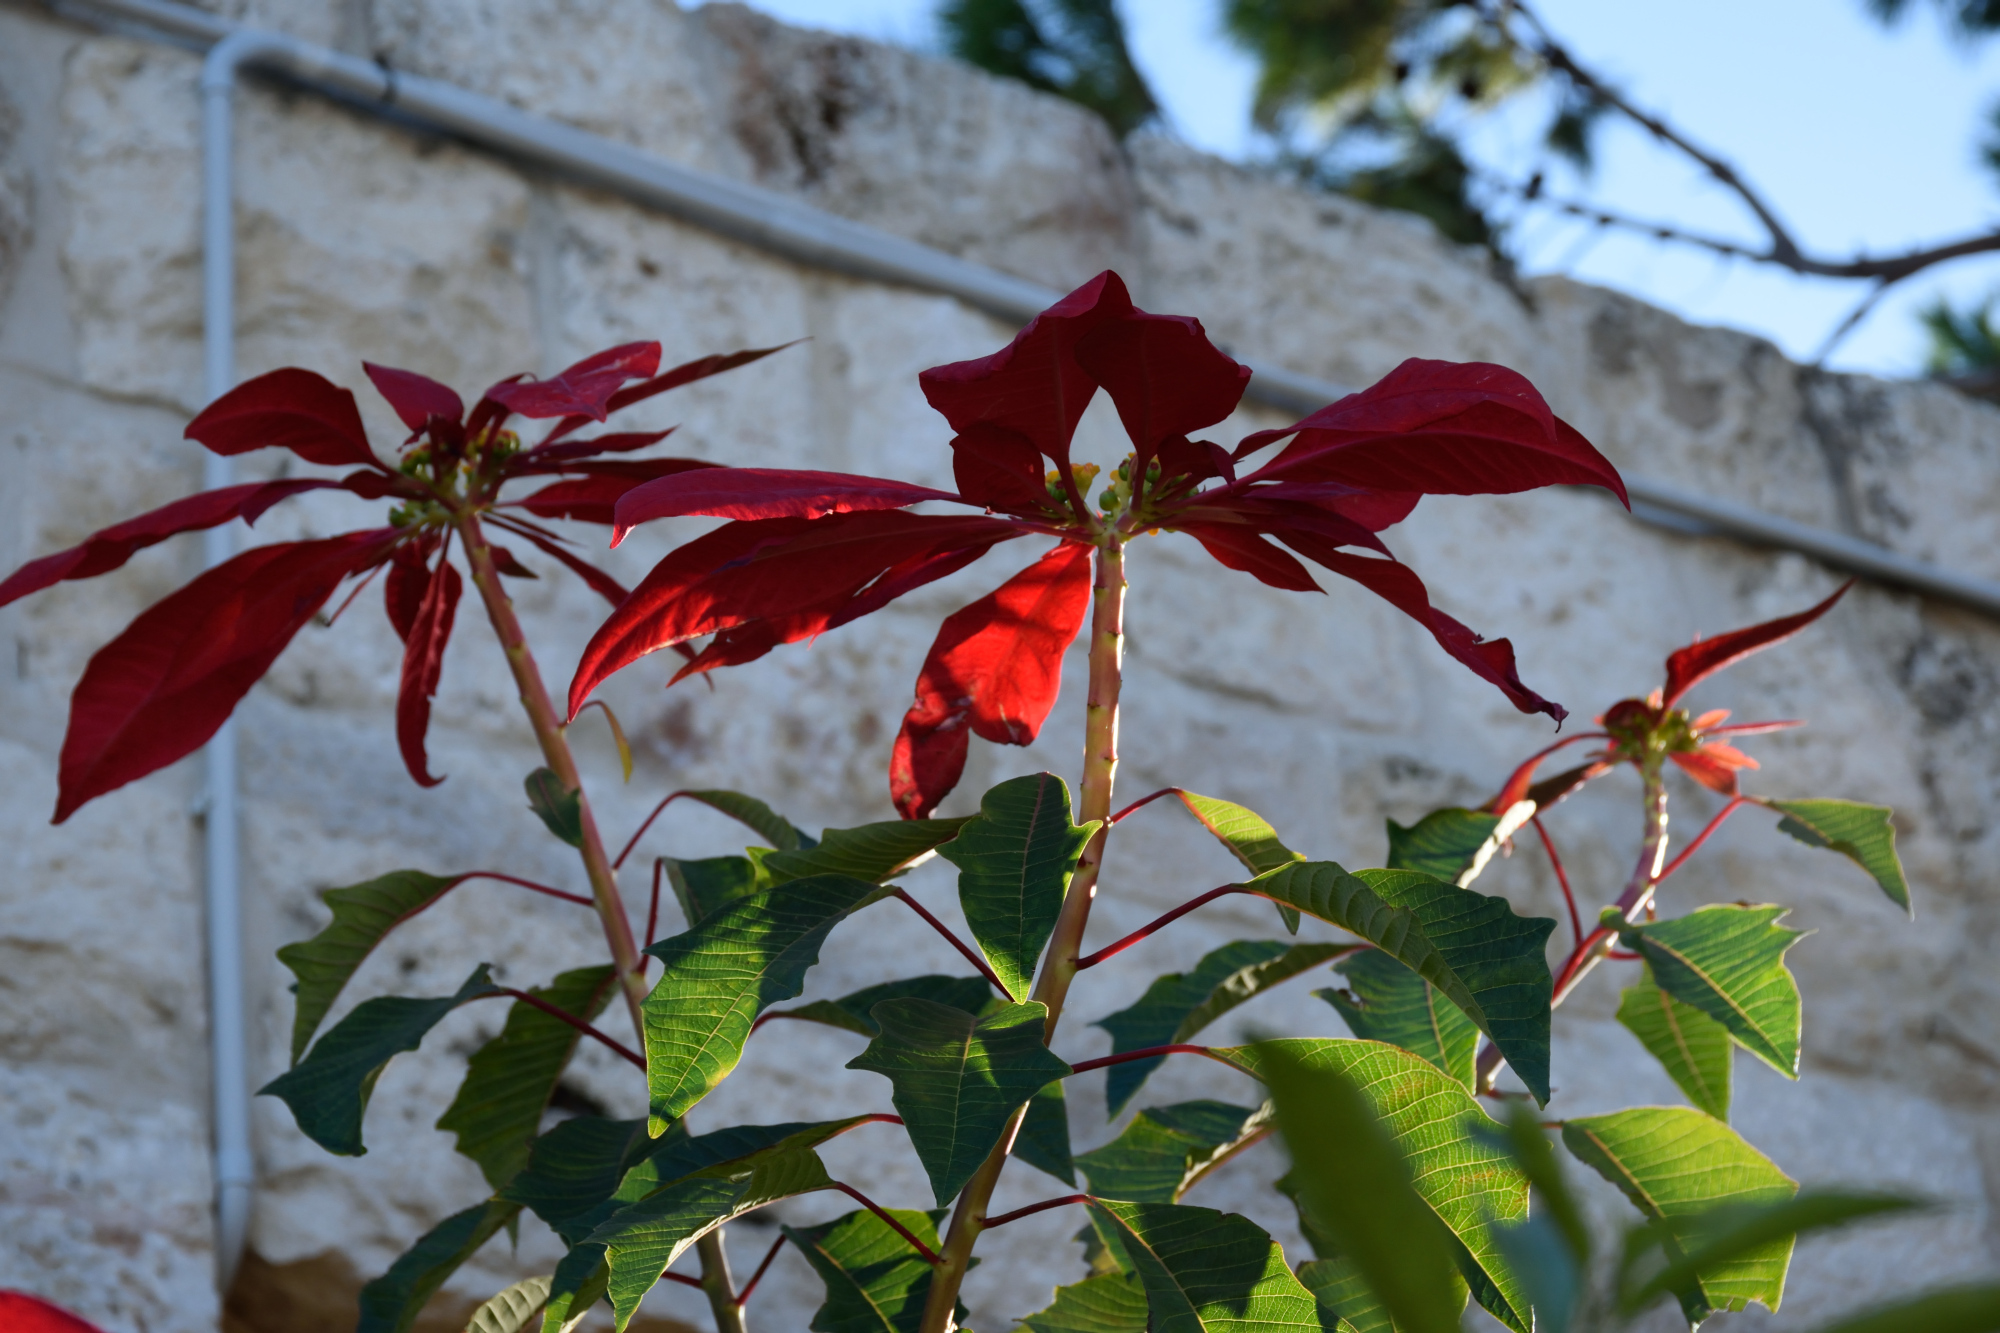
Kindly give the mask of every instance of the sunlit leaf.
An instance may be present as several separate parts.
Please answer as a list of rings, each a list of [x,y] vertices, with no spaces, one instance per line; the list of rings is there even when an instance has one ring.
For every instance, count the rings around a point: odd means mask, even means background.
[[[680,934],[658,942],[646,951],[664,962],[662,976],[643,1004],[651,1131],[659,1133],[707,1095],[736,1066],[757,1015],[774,1003],[797,996],[826,936],[842,919],[880,892],[879,886],[863,880],[827,875],[809,877],[733,903]]]
[[[1255,1076],[1263,1078],[1263,1063],[1277,1057],[1289,1062],[1309,1078],[1327,1069],[1359,1086],[1375,1116],[1405,1160],[1419,1196],[1463,1252],[1458,1258],[1475,1296],[1498,1319],[1523,1333],[1529,1328],[1527,1295],[1494,1246],[1489,1224],[1516,1221],[1528,1214],[1528,1182],[1511,1154],[1494,1136],[1494,1127],[1467,1089],[1418,1055],[1380,1042],[1337,1039],[1292,1039],[1216,1051]],[[1357,1257],[1350,1240],[1336,1229],[1331,1233],[1342,1257]]]
[[[1418,1054],[1470,1089],[1473,1085],[1479,1031],[1475,1023],[1420,976],[1378,950],[1364,950],[1334,964],[1350,983],[1346,989],[1323,989],[1312,993],[1334,1006],[1357,1038],[1387,1042]]]
[[[1256,1110],[1210,1100],[1203,1100],[1145,1109],[1110,1143],[1079,1156],[1076,1163],[1086,1174],[1091,1192],[1095,1197],[1146,1202],[1175,1202],[1222,1150],[1237,1147],[1252,1124],[1260,1131],[1264,1121]]]
[[[1844,800],[1773,800],[1765,803],[1787,815],[1778,828],[1806,845],[1831,849],[1848,857],[1868,873],[1891,901],[1913,915],[1913,906],[1907,880],[1895,848],[1895,835],[1891,809]]]
[[[1146,1297],[1142,1284],[1132,1276],[1116,1274],[1095,1276],[1054,1290],[1054,1302],[1042,1311],[1023,1317],[1021,1325],[1035,1333],[1147,1333],[1148,1313]]]
[[[530,1323],[548,1300],[553,1283],[551,1275],[522,1280],[502,1290],[475,1310],[467,1325],[465,1333],[518,1333]]]
[[[1732,1095],[1733,1047],[1729,1029],[1700,1010],[1677,999],[1653,982],[1650,967],[1636,985],[1623,991],[1616,1018],[1637,1037],[1694,1105],[1718,1119],[1728,1120]]]
[[[1319,1333],[1321,1324],[1315,1300],[1286,1264],[1281,1249],[1263,1230],[1241,1216],[1178,1204],[1106,1201],[1090,1205],[1104,1226],[1118,1234],[1144,1288],[1151,1333],[1268,1333],[1291,1328]]]
[[[1643,955],[1659,988],[1723,1025],[1736,1041],[1787,1076],[1797,1078],[1800,1046],[1801,1002],[1797,984],[1783,962],[1786,953],[1805,933],[1776,925],[1788,908],[1718,904],[1699,908],[1682,917],[1625,927],[1620,938]]]
[[[1248,808],[1231,802],[1178,789],[1175,794],[1189,811],[1254,875],[1259,875],[1289,862],[1303,860],[1303,855],[1292,851],[1280,841],[1273,826]],[[1298,910],[1283,903],[1276,903],[1280,915],[1289,933],[1296,934],[1299,922]]]
[[[1677,1261],[1707,1238],[1705,1224],[1712,1225],[1716,1210],[1728,1205],[1767,1204],[1791,1198],[1797,1184],[1722,1122],[1700,1111],[1675,1107],[1638,1107],[1602,1116],[1571,1119],[1564,1124],[1563,1137],[1572,1154],[1619,1188],[1647,1219],[1662,1224],[1668,1262]],[[1754,1300],[1775,1311],[1779,1307],[1793,1242],[1789,1235],[1704,1272],[1698,1285],[1677,1293],[1691,1322],[1714,1310],[1741,1310]]]

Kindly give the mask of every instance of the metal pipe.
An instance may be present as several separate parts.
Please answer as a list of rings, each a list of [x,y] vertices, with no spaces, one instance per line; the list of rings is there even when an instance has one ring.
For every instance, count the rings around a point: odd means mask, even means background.
[[[204,885],[209,993],[215,1207],[216,1277],[219,1291],[228,1292],[246,1245],[255,1181],[251,1136],[242,914],[237,726],[231,717],[205,747],[205,789],[202,800],[205,861]],[[211,402],[234,385],[233,97],[238,69],[268,47],[257,34],[241,30],[222,39],[207,53],[202,70],[204,392]],[[231,558],[236,544],[234,530],[226,524],[204,533],[204,564],[211,569]],[[231,458],[210,453],[204,459],[204,486],[214,490],[234,480]]]
[[[56,12],[105,18],[121,30],[211,47],[203,68],[205,388],[211,398],[233,383],[233,253],[230,110],[239,73],[252,66],[361,107],[442,130],[812,267],[948,295],[1005,320],[1026,321],[1061,293],[751,185],[702,173],[437,80],[394,73],[379,65],[280,34],[242,27],[169,0],[57,0]],[[242,1250],[252,1186],[243,992],[234,723],[208,746],[205,810],[220,1276],[226,1286]],[[1964,575],[1856,539],[1666,483],[1627,474],[1635,518],[1684,532],[1706,532],[1802,552],[1836,567],[2000,617],[2000,583]],[[1349,392],[1342,387],[1246,358],[1254,373],[1249,398],[1302,416]],[[232,535],[218,528],[205,538],[209,565],[229,557]],[[207,485],[227,484],[229,461],[211,456],[204,471]]]
[[[314,89],[458,135],[466,140],[553,170],[806,265],[951,296],[1005,320],[1026,321],[1061,293],[863,224],[852,222],[776,192],[700,172],[437,80],[389,72],[370,62],[272,33],[244,61]],[[1993,615],[2000,615],[2000,582],[1960,574],[1851,537],[1628,473],[1636,518],[1683,532],[1698,529],[1758,544],[1798,550],[1832,566]],[[169,0],[80,0],[87,8],[147,26],[184,41],[213,41],[225,34],[250,32]],[[1254,370],[1247,397],[1302,416],[1349,392],[1346,388],[1255,360],[1239,357]]]

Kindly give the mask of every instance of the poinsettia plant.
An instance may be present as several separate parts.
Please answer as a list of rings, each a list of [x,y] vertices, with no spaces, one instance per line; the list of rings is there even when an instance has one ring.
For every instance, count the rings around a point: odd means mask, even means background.
[[[1252,1220],[1180,1203],[1188,1188],[1273,1131],[1273,1108],[1206,1100],[1142,1108],[1108,1143],[1075,1151],[1064,1080],[1103,1068],[1115,1119],[1166,1058],[1194,1055],[1273,1084],[1332,1071],[1358,1086],[1411,1168],[1428,1225],[1449,1236],[1441,1307],[1475,1302],[1519,1333],[1549,1322],[1515,1231],[1527,1217],[1534,1158],[1506,1145],[1484,1104],[1550,1097],[1550,1013],[1605,959],[1642,965],[1619,1014],[1693,1102],[1567,1121],[1561,1141],[1645,1210],[1688,1317],[1780,1298],[1790,1239],[1718,1258],[1699,1243],[1717,1205],[1789,1197],[1795,1185],[1728,1126],[1730,1053],[1737,1044],[1796,1076],[1800,1009],[1778,907],[1715,906],[1656,921],[1654,893],[1734,810],[1753,803],[1782,813],[1784,832],[1855,859],[1900,906],[1910,903],[1885,810],[1842,802],[1765,800],[1737,789],[1752,760],[1733,741],[1786,723],[1736,724],[1679,706],[1693,684],[1802,628],[1834,605],[1692,645],[1669,658],[1667,686],[1529,758],[1483,809],[1444,809],[1391,834],[1386,867],[1356,871],[1297,853],[1247,807],[1175,787],[1114,808],[1128,550],[1153,532],[1189,535],[1226,566],[1288,591],[1316,590],[1307,561],[1383,596],[1525,713],[1565,714],[1520,681],[1512,649],[1447,617],[1380,538],[1427,494],[1505,494],[1557,483],[1624,489],[1611,465],[1504,367],[1419,361],[1291,426],[1224,445],[1194,438],[1232,415],[1248,377],[1190,318],[1148,314],[1106,273],[1063,299],[992,356],[926,371],[922,388],[950,426],[955,492],[848,474],[600,459],[638,437],[572,433],[642,394],[766,354],[751,351],[656,376],[657,349],[617,348],[550,381],[505,381],[468,414],[440,385],[371,370],[412,432],[401,467],[380,465],[324,380],[287,370],[220,399],[189,430],[212,448],[281,444],[363,470],[333,484],[398,499],[397,522],[346,538],[334,567],[316,550],[267,591],[249,558],[196,599],[227,653],[173,658],[144,616],[85,673],[76,714],[100,770],[129,779],[200,743],[192,723],[161,743],[150,694],[104,681],[146,678],[201,694],[217,724],[298,627],[256,609],[280,601],[301,625],[347,575],[387,564],[390,614],[411,647],[398,723],[412,777],[429,782],[420,725],[459,584],[447,548],[459,545],[513,670],[548,765],[526,779],[530,806],[582,859],[591,897],[515,880],[598,908],[611,955],[525,992],[496,986],[482,964],[452,996],[370,998],[319,1031],[361,961],[394,927],[473,875],[406,870],[327,894],[327,928],[279,954],[298,979],[291,1068],[265,1088],[329,1151],[361,1153],[366,1109],[380,1070],[460,1005],[503,995],[514,1003],[440,1120],[494,1191],[440,1223],[363,1293],[363,1330],[403,1330],[466,1257],[529,1211],[567,1247],[556,1270],[498,1293],[474,1319],[480,1330],[569,1330],[602,1300],[621,1330],[662,1280],[700,1289],[719,1331],[733,1333],[778,1247],[795,1245],[828,1286],[814,1329],[945,1333],[964,1318],[959,1292],[983,1233],[1050,1208],[1079,1208],[1089,1273],[1024,1322],[1039,1333],[1073,1329],[1382,1328],[1372,1251],[1309,1180],[1283,1180],[1316,1257],[1295,1267]],[[1039,560],[944,620],[887,761],[894,818],[812,838],[754,797],[720,790],[669,793],[614,857],[600,837],[541,676],[498,579],[510,564],[483,534],[488,525],[575,559],[519,510],[630,527],[670,515],[727,520],[666,555],[617,606],[587,647],[569,690],[571,722],[607,676],[663,648],[683,651],[676,680],[747,661],[854,621],[1020,537],[1049,542]],[[1585,783],[1632,768],[1647,821],[1637,868],[1588,930],[1559,860],[1571,936],[1551,969],[1553,922],[1470,887],[1493,857],[1529,827],[1555,859],[1542,814]],[[848,1067],[884,1076],[897,1112],[692,1131],[688,1116],[736,1068],[753,1033],[779,1019],[827,1024],[865,1042]],[[1243,866],[1243,875],[1094,950],[1084,944],[1106,851],[1139,812],[1168,799],[1190,812]],[[1271,900],[1291,938],[1228,942],[1100,1019],[1111,1054],[1067,1060],[1059,1027],[1077,977],[1224,896]],[[792,1007],[832,930],[892,898],[917,913],[967,960],[973,975],[903,977]],[[1090,619],[1083,761],[1076,795],[1053,773],[1012,777],[982,795],[977,815],[938,817],[977,736],[1004,745],[1034,740],[1059,694],[1061,658]],[[667,804],[696,800],[744,822],[761,840],[739,857],[656,859],[642,957],[616,879]],[[1354,1035],[1219,1048],[1193,1040],[1222,1014],[1277,985],[1330,967],[1340,983],[1320,990]],[[643,1073],[649,1114],[639,1121],[584,1114],[541,1129],[551,1095],[581,1038],[601,1043]],[[835,1135],[897,1123],[933,1194],[892,1207],[831,1176],[816,1149]],[[741,1288],[729,1271],[722,1228],[777,1201],[829,1191],[859,1206],[816,1225],[789,1225]],[[1675,859],[1667,860],[1667,772],[1675,767],[1731,801]],[[1110,395],[1133,449],[1110,473],[1070,455],[1080,417],[1099,389]],[[8,590],[109,569],[128,554],[118,528],[16,574]],[[966,940],[898,880],[934,853],[956,868]],[[1015,1157],[1072,1191],[995,1216],[992,1191]],[[594,1021],[622,989],[638,1040],[627,1046]],[[532,448],[502,429],[508,412],[558,420]],[[552,472],[562,478],[517,502],[499,498],[506,480]],[[64,764],[61,817],[99,791]],[[1595,746],[1567,773],[1540,778],[1543,762],[1574,743]],[[657,937],[662,880],[678,899],[682,930]],[[111,699],[146,726],[102,725]],[[1694,1152],[1695,1170],[1656,1151],[1669,1141]]]

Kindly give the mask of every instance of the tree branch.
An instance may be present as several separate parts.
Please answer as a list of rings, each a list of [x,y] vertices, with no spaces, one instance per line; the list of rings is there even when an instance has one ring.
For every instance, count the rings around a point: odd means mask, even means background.
[[[1809,254],[1777,216],[1773,207],[1729,162],[1696,143],[1655,114],[1642,109],[1580,63],[1524,2],[1509,0],[1506,6],[1533,30],[1522,46],[1592,99],[1621,114],[1700,166],[1711,178],[1738,198],[1765,231],[1767,247],[1759,251],[1735,242],[1570,201],[1546,200],[1553,208],[1609,226],[1650,234],[1657,239],[1696,246],[1719,254],[1771,264],[1804,276],[1876,281],[1882,286],[1835,331],[1819,354],[1819,360],[1872,308],[1882,289],[1941,263],[2000,251],[2000,230],[1992,230],[1879,258],[1860,253],[1842,260]],[[1532,202],[1540,200],[1538,180],[1525,186],[1495,180],[1498,185]]]

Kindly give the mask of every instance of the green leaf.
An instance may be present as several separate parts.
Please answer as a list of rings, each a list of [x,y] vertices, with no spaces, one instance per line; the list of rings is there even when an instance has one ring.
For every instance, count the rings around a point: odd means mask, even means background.
[[[1303,1264],[1297,1270],[1301,1282],[1314,1296],[1327,1326],[1341,1333],[1396,1333],[1395,1325],[1352,1259],[1315,1259]]]
[[[2000,1328],[2000,1283],[1979,1283],[1938,1291],[1846,1319],[1824,1329],[1819,1333],[1913,1333],[1993,1333]]]
[[[1021,1320],[1023,1326],[1035,1333],[1147,1333],[1148,1308],[1143,1286],[1135,1277],[1116,1274],[1097,1276],[1055,1289],[1052,1305]]]
[[[690,1138],[679,1127],[659,1140],[648,1139],[638,1121],[599,1121],[588,1134],[569,1129],[580,1121],[566,1122],[538,1140],[528,1167],[501,1195],[525,1203],[573,1246],[627,1205],[643,1200],[665,1186],[698,1173],[735,1178],[747,1177],[763,1159],[812,1148],[866,1120],[858,1116],[829,1121],[737,1126]]]
[[[1792,1197],[1797,1184],[1722,1122],[1702,1112],[1680,1107],[1638,1107],[1608,1115],[1567,1120],[1562,1135],[1572,1154],[1619,1188],[1647,1219],[1664,1224],[1667,1260],[1674,1263],[1705,1238],[1704,1227],[1714,1210],[1725,1205],[1771,1203]],[[1683,1309],[1693,1323],[1713,1310],[1741,1310],[1755,1300],[1775,1311],[1779,1305],[1793,1242],[1788,1236],[1705,1272],[1697,1289],[1681,1296]]]
[[[1379,950],[1357,952],[1334,965],[1349,981],[1349,989],[1322,989],[1312,993],[1335,1007],[1357,1038],[1387,1042],[1418,1054],[1470,1089],[1473,1085],[1479,1031],[1475,1024],[1421,977]]]
[[[551,1275],[525,1279],[508,1287],[478,1307],[468,1323],[465,1333],[518,1333],[528,1325],[548,1300],[553,1284]]]
[[[787,852],[815,846],[814,840],[758,799],[738,792],[719,789],[684,791],[680,796],[700,802],[750,828],[765,838],[776,851]]]
[[[1684,1256],[1653,1275],[1622,1301],[1627,1313],[1636,1313],[1664,1294],[1682,1289],[1702,1274],[1790,1238],[1840,1228],[1858,1221],[1920,1210],[1926,1206],[1921,1200],[1900,1196],[1832,1190],[1812,1190],[1774,1202],[1722,1210],[1703,1218],[1703,1237]]]
[[[818,1226],[781,1228],[825,1282],[827,1298],[808,1325],[814,1333],[917,1333],[928,1297],[933,1273],[931,1264],[873,1212],[863,1209]],[[890,1209],[891,1217],[935,1251],[940,1248],[933,1215],[914,1210]],[[964,1313],[962,1305],[957,1313],[962,1324]]]
[[[1290,850],[1279,839],[1273,827],[1259,815],[1240,805],[1182,790],[1176,790],[1176,794],[1188,810],[1254,875],[1261,875],[1286,863],[1303,860],[1303,856]],[[1295,935],[1299,924],[1298,910],[1283,903],[1276,905],[1287,931]]]
[[[1038,1090],[1030,1100],[1013,1148],[1013,1156],[1072,1186],[1075,1182],[1075,1172],[1064,1086],[1060,1080],[1054,1080]]]
[[[594,1225],[574,1227],[567,1223],[610,1199],[631,1167],[661,1145],[679,1139],[654,1140],[646,1137],[644,1121],[580,1116],[563,1121],[532,1142],[526,1164],[500,1192],[500,1197],[526,1206],[561,1235],[566,1244],[575,1245]]]
[[[1733,1047],[1729,1029],[1697,1008],[1679,1001],[1655,983],[1649,968],[1638,983],[1622,992],[1617,1018],[1661,1064],[1675,1083],[1696,1107],[1721,1120],[1728,1120],[1732,1093]]]
[[[1501,821],[1497,815],[1460,808],[1446,808],[1431,812],[1408,829],[1391,820],[1387,821],[1389,851],[1386,866],[1391,869],[1415,871],[1448,883],[1458,883],[1462,873],[1476,877],[1500,842],[1493,836]]]
[[[731,1216],[745,1191],[746,1181],[697,1176],[683,1179],[619,1210],[592,1232],[586,1244],[603,1247],[609,1271],[606,1293],[613,1305],[615,1329],[622,1333],[643,1296],[658,1282],[660,1273],[698,1240]]]
[[[1486,1032],[1514,1072],[1543,1105],[1548,1101],[1552,980],[1546,958],[1546,940],[1557,924],[1553,919],[1519,916],[1505,898],[1485,895],[1412,872],[1367,869],[1358,875],[1386,904],[1414,912],[1426,936],[1452,973],[1461,979],[1476,1002],[1474,1009],[1459,1005]],[[1460,1003],[1448,987],[1439,986],[1454,1003]]]
[[[1214,1019],[1269,988],[1351,950],[1349,946],[1329,944],[1287,944],[1281,941],[1236,941],[1208,953],[1187,973],[1170,973],[1156,979],[1136,1004],[1093,1023],[1113,1036],[1113,1054],[1189,1041]],[[1116,1117],[1165,1057],[1153,1057],[1108,1067],[1106,1090],[1109,1117]]]
[[[774,1003],[797,996],[826,936],[839,922],[879,892],[878,886],[863,880],[829,875],[809,877],[731,904],[678,935],[656,943],[646,951],[664,962],[663,974],[643,1004],[651,1131],[657,1134],[705,1097],[736,1066],[757,1014]]]
[[[453,1102],[435,1126],[457,1136],[456,1149],[479,1165],[489,1184],[498,1190],[524,1166],[551,1096],[581,1036],[577,1029],[525,1002],[516,1001],[509,1009],[502,1032],[470,1057],[465,1077]],[[561,973],[549,987],[530,992],[559,1009],[587,1021],[598,1016],[612,995],[616,968],[602,965]]]
[[[1913,916],[1913,906],[1907,880],[1895,848],[1895,835],[1890,808],[1839,800],[1821,799],[1764,802],[1787,816],[1777,828],[1809,846],[1828,848],[1843,854],[1869,873],[1888,898]]]
[[[333,920],[313,938],[279,948],[277,958],[298,978],[292,988],[297,998],[289,1059],[296,1065],[345,984],[380,940],[398,924],[425,909],[468,876],[443,877],[401,869],[360,884],[326,891],[321,897],[333,914]]]
[[[1087,1211],[1087,1223],[1071,1238],[1085,1246],[1084,1260],[1093,1276],[1115,1274],[1134,1275],[1136,1270],[1124,1248],[1118,1229]]]
[[[1115,1140],[1076,1159],[1088,1177],[1090,1191],[1095,1197],[1146,1202],[1174,1203],[1222,1150],[1237,1147],[1254,1120],[1260,1130],[1264,1120],[1256,1110],[1211,1100],[1199,1100],[1143,1110]]]
[[[692,926],[732,903],[770,888],[769,884],[748,856],[723,856],[694,860],[660,859],[687,924]]]
[[[602,1246],[582,1244],[573,1247],[558,1264],[552,1279],[551,1291],[544,1309],[541,1333],[569,1333],[578,1326],[604,1296],[609,1277],[609,1269]]]
[[[260,1089],[258,1094],[278,1096],[289,1106],[301,1131],[331,1153],[355,1156],[365,1155],[361,1128],[369,1097],[382,1070],[395,1054],[417,1049],[427,1032],[459,1005],[493,992],[486,964],[481,964],[453,996],[428,999],[380,997],[363,1002],[318,1040],[305,1060]]]
[[[827,1137],[827,1125],[817,1125],[745,1156],[709,1165],[654,1189],[609,1216],[592,1231],[587,1242],[604,1246],[610,1273],[607,1289],[621,1333],[642,1298],[658,1282],[660,1273],[704,1235],[731,1220],[781,1199],[831,1188],[832,1182],[811,1144]],[[714,1135],[687,1140],[682,1148],[692,1148]],[[661,1167],[661,1176],[675,1174]],[[631,1187],[630,1177],[620,1193]]]
[[[1338,1039],[1295,1039],[1215,1051],[1261,1080],[1261,1065],[1274,1058],[1289,1060],[1309,1078],[1326,1069],[1357,1084],[1407,1165],[1418,1194],[1461,1247],[1475,1297],[1502,1322],[1524,1333],[1529,1326],[1527,1296],[1493,1244],[1489,1223],[1514,1221],[1528,1215],[1528,1182],[1510,1152],[1498,1140],[1493,1125],[1465,1087],[1414,1053],[1378,1042]],[[1342,1254],[1352,1254],[1351,1242],[1337,1230],[1331,1232]]]
[[[1361,1328],[1382,1323],[1382,1314],[1403,1333],[1456,1333],[1460,1306],[1453,1255],[1431,1199],[1417,1183],[1430,1175],[1430,1162],[1406,1149],[1412,1137],[1385,1114],[1379,1098],[1406,1092],[1378,1081],[1394,1079],[1367,1050],[1324,1051],[1311,1041],[1283,1041],[1249,1048],[1258,1074],[1270,1088],[1278,1123],[1294,1163],[1290,1174],[1303,1208],[1335,1248],[1337,1269],[1320,1271],[1328,1278],[1323,1298],[1344,1320]],[[1413,1056],[1397,1052],[1408,1068],[1423,1067],[1425,1080],[1449,1081]],[[1428,1122],[1427,1131],[1451,1124],[1449,1112]],[[1453,1083],[1445,1101],[1464,1095]]]
[[[870,1011],[881,1000],[911,997],[925,999],[978,1015],[996,1001],[991,986],[984,978],[929,975],[872,985],[835,1000],[819,1000],[793,1009],[774,1011],[771,1016],[816,1022],[872,1038],[880,1032]]]
[[[1517,1276],[1532,1303],[1536,1333],[1569,1333],[1583,1295],[1583,1269],[1559,1228],[1547,1215],[1537,1213],[1518,1223],[1494,1227],[1494,1240],[1501,1255]]]
[[[394,1262],[387,1272],[365,1285],[360,1292],[357,1333],[407,1333],[430,1298],[465,1261],[518,1214],[519,1205],[491,1199],[444,1219]]]
[[[1775,925],[1789,910],[1778,906],[1741,906],[1723,904],[1701,907],[1683,917],[1624,928],[1620,939],[1643,955],[1659,988],[1722,1024],[1736,1041],[1790,1078],[1798,1077],[1802,1004],[1796,983],[1784,964],[1785,953],[1805,933]]]
[[[816,874],[839,874],[880,883],[897,875],[957,835],[969,818],[885,821],[849,829],[827,829],[820,843],[801,849],[768,853],[761,857],[761,866],[774,884]]]
[[[1006,781],[984,793],[980,814],[965,823],[954,840],[939,848],[939,854],[959,868],[959,897],[967,923],[1004,989],[1017,1001],[1026,1000],[1032,987],[1035,965],[1054,928],[1069,882],[1097,823],[1081,826],[1071,823],[1069,790],[1055,775],[1044,773]]]
[[[1268,1333],[1293,1328],[1319,1333],[1321,1323],[1314,1298],[1286,1265],[1281,1248],[1262,1230],[1242,1216],[1177,1204],[1098,1200],[1090,1208],[1120,1239],[1133,1261],[1146,1295],[1151,1333]]]
[[[892,1081],[894,1102],[941,1205],[950,1202],[992,1150],[1014,1114],[1044,1085],[1071,1072],[1045,1045],[1046,1007],[1037,1002],[1001,1006],[982,1018],[923,999],[907,998],[882,1001],[872,1011],[882,1033],[846,1067],[882,1073]]]
[[[524,782],[530,808],[554,836],[573,847],[581,848],[583,840],[580,792],[567,787],[555,773],[545,766],[533,771]]]

